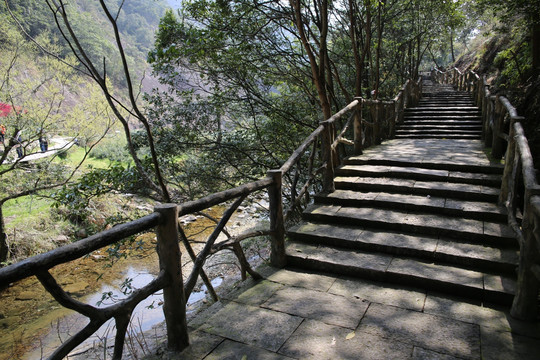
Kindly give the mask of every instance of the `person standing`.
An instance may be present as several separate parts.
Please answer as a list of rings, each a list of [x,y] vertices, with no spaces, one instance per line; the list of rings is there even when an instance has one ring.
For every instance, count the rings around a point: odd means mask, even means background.
[[[16,134],[14,139],[15,141],[16,151],[19,159],[23,157],[22,139],[21,135],[22,131],[20,129]]]
[[[6,131],[6,127],[2,124],[0,124],[0,141],[5,148],[5,143],[4,143]]]
[[[46,136],[44,135],[43,135],[39,137],[39,141],[40,147],[41,152],[46,152],[48,149],[48,140]]]

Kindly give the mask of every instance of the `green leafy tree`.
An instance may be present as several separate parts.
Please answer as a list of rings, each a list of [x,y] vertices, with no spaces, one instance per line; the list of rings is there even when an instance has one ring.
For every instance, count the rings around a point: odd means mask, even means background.
[[[41,57],[38,50],[33,43],[26,41],[13,24],[6,21],[0,25],[0,32],[5,37],[0,54],[0,97],[9,110],[0,120],[7,130],[0,157],[0,255],[0,263],[8,259],[8,242],[2,210],[3,205],[8,201],[30,195],[42,194],[69,182],[77,169],[69,169],[54,160],[54,155],[40,159],[33,159],[44,151],[39,148],[39,140],[47,137],[52,148],[58,140],[61,150],[73,145],[73,137],[85,138],[88,143],[96,144],[110,126],[107,116],[99,111],[104,100],[94,97],[88,98],[78,106],[69,109],[63,106],[69,93],[75,92],[94,91],[90,85],[80,81],[80,77],[73,75],[73,58],[66,58],[63,63],[49,57]],[[81,124],[80,106],[94,109],[85,113],[87,124],[94,124],[92,129]],[[53,50],[57,46],[44,35],[40,35],[36,40]],[[55,151],[47,150],[50,156]],[[97,129],[96,124],[104,125]],[[59,140],[51,139],[55,135]]]

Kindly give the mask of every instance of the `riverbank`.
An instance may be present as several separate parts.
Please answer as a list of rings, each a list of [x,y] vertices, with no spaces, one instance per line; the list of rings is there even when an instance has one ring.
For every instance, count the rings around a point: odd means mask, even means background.
[[[2,294],[2,313],[8,315],[1,319],[3,331],[10,335],[5,337],[1,352],[0,359],[35,359],[51,353],[60,344],[86,324],[86,318],[63,308],[56,303],[35,278],[30,278],[7,288]],[[156,242],[154,234],[148,233],[136,238],[131,244],[127,244],[121,249],[124,253],[113,263],[106,248],[87,257],[55,268],[52,272],[64,289],[80,300],[94,306],[103,299],[101,306],[109,305],[121,296],[121,284],[130,278],[133,288],[145,286],[157,274],[159,263],[155,249]],[[133,349],[124,353],[144,353],[149,346],[143,339],[143,332],[153,331],[151,328],[163,320],[160,294],[151,297],[137,309],[127,339]],[[206,273],[212,279],[218,293],[240,278],[236,259],[230,251],[223,251],[210,257],[205,266]],[[250,205],[237,211],[229,223],[228,231],[234,235],[268,226],[264,210]],[[104,359],[103,348],[113,343],[114,332],[113,325],[109,324],[103,328],[86,343],[73,352],[88,359]],[[204,241],[215,225],[212,221],[200,216],[192,216],[181,219],[187,234],[194,241]],[[243,241],[243,247],[250,262],[254,267],[269,257],[267,242],[262,237]],[[203,284],[199,281],[192,295],[188,308],[188,317],[196,314],[200,308],[209,304]],[[191,270],[191,261],[186,251],[182,248],[183,275],[187,277]],[[216,207],[210,215],[215,218],[219,218],[224,209]],[[105,294],[113,294],[105,299],[101,298]],[[199,242],[194,247],[203,246]],[[133,358],[141,358],[138,354]]]

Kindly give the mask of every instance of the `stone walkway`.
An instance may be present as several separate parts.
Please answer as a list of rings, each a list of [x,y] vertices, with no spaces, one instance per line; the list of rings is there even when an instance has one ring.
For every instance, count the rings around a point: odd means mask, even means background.
[[[165,352],[147,359],[367,359],[434,359],[443,360],[466,359],[537,360],[540,356],[540,327],[538,323],[527,323],[513,320],[506,310],[486,307],[435,293],[426,293],[411,289],[355,279],[291,270],[278,270],[266,267],[260,270],[266,279],[255,283],[249,281],[198,316],[189,324],[191,346],[181,354]]]
[[[433,290],[420,290],[422,283],[415,288],[308,271],[289,268],[280,270],[264,266],[260,271],[265,279],[258,282],[248,281],[200,314],[189,323],[191,346],[180,354],[168,353],[162,343],[160,354],[146,359],[185,359],[189,360],[210,359],[377,359],[452,360],[461,359],[540,360],[540,322],[519,322],[509,315],[509,307],[490,305],[472,299],[466,291],[462,296],[469,296],[468,300],[438,293]],[[459,209],[474,217],[475,212],[489,210],[497,219],[500,214],[498,208],[468,208],[474,194],[496,195],[490,193],[489,187],[497,187],[491,174],[485,167],[492,167],[479,140],[422,140],[396,139],[364,152],[362,156],[352,158],[342,171],[353,171],[352,166],[361,166],[362,175],[342,174],[356,184],[369,173],[382,172],[394,173],[415,185],[406,187],[408,191],[424,186],[423,177],[433,182],[429,188],[430,192],[438,186],[444,186],[446,192],[455,182],[462,192],[469,188],[467,184],[468,171],[485,174],[461,203]],[[438,198],[422,188],[417,197],[422,197],[422,203],[410,205],[426,206],[425,201],[430,202],[430,212],[434,212]],[[409,194],[403,201],[392,197],[396,207],[402,202],[411,203],[414,197]],[[341,256],[335,248],[328,258],[342,262]],[[310,251],[298,249],[294,252],[298,257],[308,256]],[[422,282],[428,282],[441,276],[437,270]],[[485,220],[479,219],[482,234],[486,228]],[[454,208],[452,200],[444,199],[443,204]],[[464,251],[463,255],[478,256],[476,251]],[[313,244],[314,251],[320,251],[324,245]],[[451,226],[459,229],[465,224],[461,221]],[[386,179],[383,185],[392,186],[391,180]],[[354,211],[357,217],[362,212],[360,207]],[[430,221],[422,221],[423,226],[432,225]],[[340,236],[349,229],[345,231],[338,231],[333,235]],[[438,185],[439,178],[449,182]],[[404,162],[411,165],[407,168],[399,165]],[[379,181],[375,175],[372,183]],[[357,259],[353,265],[360,266]],[[393,284],[404,284],[401,280]]]

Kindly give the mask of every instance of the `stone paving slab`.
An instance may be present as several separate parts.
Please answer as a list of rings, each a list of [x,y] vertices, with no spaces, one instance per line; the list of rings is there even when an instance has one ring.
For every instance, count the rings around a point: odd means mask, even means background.
[[[189,335],[190,346],[180,354],[176,354],[172,352],[163,354],[165,355],[159,358],[164,359],[170,360],[174,359],[193,360],[199,360],[204,358],[214,350],[220,344],[224,341],[224,338],[216,335],[201,331],[191,331]],[[153,356],[151,359],[155,359]]]
[[[497,360],[538,360],[540,357],[540,341],[536,338],[532,338],[511,333],[507,331],[498,331],[488,327],[481,327],[481,334],[482,354],[484,359]]]
[[[285,286],[279,283],[267,280],[263,280],[247,290],[243,291],[243,289],[239,292],[231,292],[231,294],[227,294],[222,298],[229,300],[234,300],[237,302],[249,305],[258,306],[265,302],[277,291]]]
[[[293,359],[258,347],[247,345],[229,340],[225,340],[208,356],[203,359],[208,360],[246,360],[250,359],[263,360],[284,360]]]
[[[299,271],[294,271],[286,269],[282,269],[279,271],[274,273],[267,278],[270,281],[277,282],[286,285],[306,288],[309,289],[321,291],[328,291],[336,280],[335,276],[323,275],[309,272],[305,270]]]
[[[355,330],[368,307],[367,303],[353,297],[345,297],[325,292],[316,291],[302,288],[289,287],[278,291],[266,302],[262,306],[266,308],[301,317],[320,321],[330,325],[334,325]]]
[[[415,360],[459,360],[461,359],[450,355],[442,354],[434,351],[428,350],[418,347],[415,346],[413,350],[412,359]]]
[[[296,329],[303,320],[301,317],[291,315],[262,308],[234,302],[231,302],[207,320],[199,329],[206,332],[250,345],[256,346],[271,351],[277,351]]]
[[[392,342],[397,341],[407,343],[444,354],[450,355],[465,359],[480,359],[480,327],[477,325],[428,314],[377,304],[371,304],[357,331],[368,333],[386,338]]]
[[[347,297],[362,299],[365,301],[374,302],[386,305],[390,305],[412,310],[421,311],[424,307],[424,303],[426,299],[426,294],[417,289],[366,280],[345,278],[338,278],[329,290],[329,292]]]
[[[428,314],[432,314],[446,317],[480,325],[482,328],[487,327],[497,331],[505,332],[510,332],[527,337],[536,338],[540,347],[540,323],[522,321],[512,318],[507,307],[488,307],[479,302],[477,303],[472,303],[463,299],[446,295],[432,293],[428,293],[425,303],[424,312]]]
[[[298,359],[356,359],[360,360],[409,359],[412,352],[412,345],[407,344],[395,341],[388,341],[388,339],[375,334],[365,333],[330,325],[314,320],[306,320],[280,350],[279,353]]]

